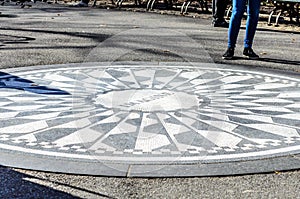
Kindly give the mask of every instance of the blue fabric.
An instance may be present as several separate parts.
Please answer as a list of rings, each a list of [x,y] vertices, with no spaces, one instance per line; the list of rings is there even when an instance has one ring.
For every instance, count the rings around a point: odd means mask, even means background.
[[[247,4],[247,0],[232,0],[232,4],[233,8],[228,32],[228,47],[230,47],[234,48],[235,47],[240,28],[243,15],[245,11],[246,5],[247,5],[247,13],[246,32],[244,42],[244,47],[247,48],[252,48],[253,41],[259,17],[260,5],[260,0],[248,0],[248,4]]]

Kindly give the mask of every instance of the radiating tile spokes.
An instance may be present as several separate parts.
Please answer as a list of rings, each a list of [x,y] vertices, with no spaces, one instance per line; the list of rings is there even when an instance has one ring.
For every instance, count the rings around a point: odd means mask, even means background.
[[[71,95],[50,95],[33,93],[7,88],[1,88],[0,113],[1,126],[0,131],[0,147],[23,151],[30,153],[102,161],[129,162],[137,163],[184,162],[206,162],[233,161],[241,159],[254,159],[272,156],[279,156],[300,152],[300,112],[299,80],[281,75],[273,75],[265,73],[207,67],[187,67],[137,66],[96,66],[58,67],[53,69],[35,70],[27,72],[15,72],[14,74],[44,86],[62,90]]]

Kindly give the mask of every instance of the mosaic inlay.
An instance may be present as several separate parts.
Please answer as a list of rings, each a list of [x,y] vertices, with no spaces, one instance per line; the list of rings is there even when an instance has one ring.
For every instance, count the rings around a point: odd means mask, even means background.
[[[0,79],[0,148],[39,155],[54,156],[91,160],[125,162],[155,162],[172,161],[176,162],[203,161],[228,161],[240,159],[255,159],[273,156],[280,156],[300,152],[300,88],[298,79],[281,75],[216,68],[140,66],[91,66],[32,70],[27,72],[2,73]]]

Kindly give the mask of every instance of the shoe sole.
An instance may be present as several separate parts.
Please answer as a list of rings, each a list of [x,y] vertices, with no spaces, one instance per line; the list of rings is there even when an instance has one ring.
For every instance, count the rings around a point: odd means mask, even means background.
[[[216,25],[212,25],[212,27],[218,27],[225,28],[229,28],[229,26]]]
[[[251,60],[258,60],[260,58],[258,57],[250,57],[246,55],[244,55],[242,56]]]
[[[222,57],[222,59],[227,60],[232,60],[234,58],[232,57]]]

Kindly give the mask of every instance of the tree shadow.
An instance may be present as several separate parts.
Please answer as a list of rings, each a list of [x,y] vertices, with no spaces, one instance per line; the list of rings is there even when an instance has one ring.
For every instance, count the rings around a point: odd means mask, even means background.
[[[0,11],[0,18],[17,18],[18,16],[17,15],[9,14],[2,14]]]
[[[30,42],[28,41],[32,41],[36,39],[34,38],[22,36],[16,36],[4,34],[0,34],[0,43],[4,45],[0,45],[3,46],[6,44],[26,44]]]
[[[36,33],[52,34],[57,35],[65,35],[73,37],[84,38],[92,39],[93,40],[97,42],[102,42],[111,37],[111,35],[103,34],[92,33],[78,32],[73,32],[57,31],[49,30],[31,29],[14,28],[8,27],[0,27],[0,30],[5,30],[5,31],[9,30],[10,31],[21,31],[25,33],[27,32]],[[31,40],[36,40],[33,38],[31,38]]]
[[[7,167],[0,166],[0,194],[1,198],[25,198],[23,199],[32,198],[48,198],[50,199],[55,198],[59,199],[60,198],[68,199],[79,198],[81,197],[74,196],[68,193],[60,191],[37,183],[39,182],[51,184],[55,184],[57,186],[61,186],[70,190],[75,190],[94,195],[94,196],[104,198],[114,198],[107,195],[93,191],[83,188],[71,185],[56,181],[52,181],[48,179],[44,179],[40,177],[37,177],[15,171]]]
[[[5,167],[0,166],[0,192],[1,198],[56,198],[65,198],[63,199],[72,198],[78,198],[80,197],[73,196],[67,193],[57,190],[32,182],[26,179],[29,179],[33,177],[31,176],[17,172]]]
[[[71,94],[67,92],[59,89],[46,87],[47,86],[41,86],[37,84],[30,80],[25,79],[17,76],[2,72],[0,72],[0,89],[3,88],[15,89],[22,90],[38,94],[57,95],[69,95]]]

